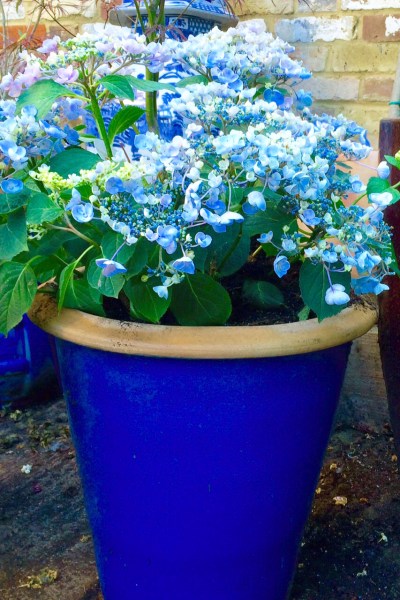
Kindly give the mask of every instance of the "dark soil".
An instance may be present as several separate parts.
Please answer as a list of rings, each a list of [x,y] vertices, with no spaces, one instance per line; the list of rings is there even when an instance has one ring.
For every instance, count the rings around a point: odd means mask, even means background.
[[[68,434],[67,421],[63,400],[17,412],[3,411],[0,424],[0,600],[95,600],[99,597],[92,545],[83,505],[72,445]],[[400,480],[390,432],[380,435],[354,429],[344,429],[339,426],[332,437],[300,555],[291,600],[400,600]],[[29,475],[20,471],[23,465],[33,465]],[[34,584],[39,588],[25,587]]]

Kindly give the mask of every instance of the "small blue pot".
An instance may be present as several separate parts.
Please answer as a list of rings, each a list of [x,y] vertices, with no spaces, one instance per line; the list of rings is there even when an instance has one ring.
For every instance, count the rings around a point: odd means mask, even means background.
[[[10,331],[7,337],[0,334],[0,407],[31,397],[47,398],[58,390],[55,371],[52,358],[52,353],[49,336],[31,322],[28,318],[24,317],[23,321]]]
[[[333,420],[345,371],[351,338],[367,331],[377,318],[370,310],[355,334],[351,314],[343,317],[345,334],[337,347],[286,356],[251,357],[260,352],[266,353],[268,331],[271,327],[187,328],[150,326],[111,321],[73,311],[67,311],[41,325],[62,338],[56,341],[61,373],[93,537],[100,580],[105,600],[285,600],[288,596],[304,525],[307,519]],[[327,326],[335,338],[341,322],[337,317],[305,329],[304,347],[328,345],[315,333]],[[93,346],[96,330],[104,323],[97,349],[73,343],[81,330],[82,342]],[[190,347],[178,349],[180,331]],[[288,326],[271,326],[283,329],[283,340],[290,336]],[[218,352],[226,357],[218,359],[201,357]],[[203,337],[208,337],[208,348],[201,347]],[[200,347],[196,346],[196,331],[200,339]],[[246,358],[233,357],[242,351]],[[153,351],[167,356],[150,356]]]

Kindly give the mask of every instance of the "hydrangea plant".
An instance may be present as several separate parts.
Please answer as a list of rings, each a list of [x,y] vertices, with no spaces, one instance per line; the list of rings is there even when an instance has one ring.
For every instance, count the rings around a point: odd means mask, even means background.
[[[295,273],[290,286],[298,286],[302,301],[299,319],[313,313],[320,319],[336,314],[348,305],[352,294],[379,293],[388,288],[382,279],[395,271],[390,229],[383,220],[383,209],[400,198],[398,190],[388,184],[388,163],[382,163],[366,188],[349,165],[368,156],[370,149],[365,130],[347,118],[313,114],[311,96],[297,86],[311,74],[290,55],[294,48],[266,32],[261,21],[248,21],[224,32],[217,29],[185,40],[169,39],[162,44],[124,29],[86,34],[61,42],[57,37],[44,42],[38,53],[21,55],[24,66],[16,77],[4,76],[0,86],[5,98],[0,104],[0,150],[1,154],[0,237],[0,331],[8,332],[29,308],[38,289],[56,295],[59,308],[74,308],[98,315],[106,315],[111,299],[119,300],[134,321],[158,323],[164,319],[183,325],[221,325],[229,322],[232,309],[231,278],[238,274],[239,294],[251,312],[253,306],[266,309],[286,303],[278,284]],[[166,142],[157,131],[157,95],[166,90],[176,94],[169,107],[183,122],[182,134]],[[186,75],[176,87],[159,83],[156,75],[171,63],[179,65]],[[149,131],[135,135],[133,148],[117,142],[118,135],[134,125],[146,113]],[[106,127],[102,110],[109,103],[119,102],[120,109]],[[84,127],[90,117],[96,121],[98,136],[88,135]],[[257,276],[247,277],[246,267],[258,260]],[[369,202],[365,208],[358,201],[365,196]]]

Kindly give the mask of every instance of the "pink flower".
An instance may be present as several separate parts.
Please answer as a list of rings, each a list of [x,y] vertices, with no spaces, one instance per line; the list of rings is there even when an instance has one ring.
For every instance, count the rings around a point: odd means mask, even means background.
[[[0,90],[1,89],[7,92],[10,97],[17,97],[21,94],[22,88],[22,83],[14,79],[11,74],[6,74],[8,75],[3,76],[0,86]]]
[[[74,66],[70,65],[68,67],[64,68],[59,68],[57,71],[57,76],[55,79],[55,81],[61,84],[63,84],[72,83],[78,79],[79,74],[77,70],[72,67]]]
[[[18,82],[22,84],[25,87],[29,87],[38,80],[41,76],[40,65],[33,63],[35,64],[29,65],[25,68],[24,72],[20,73],[17,77]]]

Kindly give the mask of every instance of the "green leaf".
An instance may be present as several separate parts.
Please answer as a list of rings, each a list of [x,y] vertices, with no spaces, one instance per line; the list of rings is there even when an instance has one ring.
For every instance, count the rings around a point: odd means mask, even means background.
[[[279,244],[283,233],[283,227],[288,226],[292,232],[297,229],[297,223],[293,216],[268,203],[265,211],[257,213],[246,218],[243,224],[243,233],[249,236],[258,235],[262,233],[267,233],[272,230],[274,237],[274,242]]]
[[[243,286],[243,298],[251,304],[259,308],[264,309],[274,308],[284,304],[284,298],[282,292],[274,285],[265,281],[245,280]]]
[[[63,214],[63,210],[58,206],[55,203],[50,197],[42,193],[33,193],[30,198],[26,214],[27,222],[31,224],[41,224],[44,222],[52,222]]]
[[[86,279],[75,279],[71,278],[65,294],[64,302],[64,306],[68,308],[77,309],[92,314],[100,316],[106,316],[101,301],[101,293],[91,287]]]
[[[199,74],[200,75],[189,76],[182,79],[175,84],[176,88],[181,88],[185,87],[189,85],[198,84],[202,84],[208,85],[209,81],[206,76]]]
[[[250,250],[250,238],[242,233],[242,224],[233,224],[228,227],[226,233],[218,233],[212,232],[213,241],[208,248],[208,253],[205,262],[205,270],[212,272],[216,272],[221,276],[228,276],[240,269],[246,262],[248,258]]]
[[[326,270],[321,263],[314,265],[310,260],[306,260],[303,264],[300,270],[300,288],[302,297],[304,302],[310,309],[314,311],[320,321],[326,318],[337,314],[347,306],[345,305],[328,305],[325,301],[325,294],[330,284]],[[351,276],[349,272],[340,273],[330,272],[331,278],[333,284],[342,284],[345,288],[346,292],[349,293],[351,280]]]
[[[158,323],[169,307],[171,302],[171,293],[167,299],[161,298],[154,292],[153,287],[160,284],[160,282],[154,278],[152,278],[146,282],[136,282],[131,280],[126,283],[124,290],[130,301],[132,312],[147,321],[154,323]]]
[[[393,157],[388,155],[385,155],[384,157],[387,162],[398,169],[400,169],[400,161]]]
[[[137,243],[132,246],[133,250],[133,253],[125,265],[128,271],[125,277],[129,278],[140,273],[146,265],[148,260],[148,247],[150,243],[145,239],[141,238]]]
[[[73,92],[68,88],[50,79],[43,79],[38,81],[22,92],[17,101],[17,112],[19,113],[24,106],[33,105],[38,109],[37,118],[40,119],[44,118],[51,109],[54,102],[60,97],[76,97],[82,100],[83,98]]]
[[[368,195],[372,193],[382,193],[390,187],[390,182],[386,179],[382,179],[378,177],[371,177],[368,182],[366,191]]]
[[[29,191],[25,188],[21,193],[17,194],[0,194],[0,214],[7,214],[13,212],[18,209],[27,204],[29,197]]]
[[[126,106],[118,111],[112,119],[109,125],[108,130],[108,136],[111,144],[116,136],[123,132],[130,127],[137,121],[138,121],[143,114],[145,114],[145,110],[141,109],[140,107],[134,106]]]
[[[97,155],[81,148],[70,148],[54,156],[49,162],[50,170],[57,173],[65,179],[72,174],[79,174],[82,169],[85,170],[92,169],[101,158]]]
[[[298,313],[298,317],[299,321],[303,321],[308,320],[311,310],[306,304]]]
[[[87,273],[87,278],[89,285],[99,292],[103,295],[110,297],[118,298],[118,296],[125,282],[125,278],[122,274],[118,274],[111,277],[106,277],[104,276],[101,268],[96,265],[95,259],[93,259],[89,265]]]
[[[58,309],[61,310],[64,305],[65,298],[68,290],[73,284],[74,272],[77,267],[86,254],[90,252],[93,248],[93,246],[89,246],[75,261],[65,267],[62,271],[60,275],[59,287],[58,296]]]
[[[0,225],[0,260],[10,260],[22,252],[28,250],[27,241],[27,230],[24,209],[18,209],[20,210],[10,213],[7,223]]]
[[[186,277],[182,283],[173,286],[172,293],[171,310],[179,324],[185,326],[199,326],[222,325],[228,320],[232,309],[230,297],[227,291],[218,283],[209,276],[204,274],[197,273]]]
[[[37,250],[37,254],[48,256],[54,254],[70,240],[72,240],[76,238],[75,234],[71,232],[65,231],[53,230],[49,230],[45,235],[40,241],[40,245]]]
[[[135,100],[135,96],[129,76],[120,75],[108,75],[100,79],[99,82],[103,87],[109,91],[116,97],[122,99],[128,99],[132,101]]]
[[[7,262],[0,265],[0,287],[1,291],[0,300],[0,332],[6,334],[16,325],[21,321],[23,315],[30,307],[35,296],[37,288],[37,283],[35,275],[30,266],[18,263]]]
[[[61,310],[64,304],[64,300],[66,295],[67,290],[70,284],[70,282],[74,275],[74,271],[77,265],[76,261],[65,267],[62,271],[60,275],[59,287],[58,300],[58,309]]]
[[[125,264],[134,253],[135,251],[135,245],[130,245],[124,244],[124,237],[120,234],[118,234],[112,231],[108,231],[103,237],[101,242],[101,246],[104,255],[107,259],[111,259],[119,248],[121,248],[115,258],[117,261],[125,265]]]
[[[131,75],[127,75],[123,77],[125,77],[129,82],[131,86],[135,89],[146,92],[155,92],[157,91],[168,90],[175,93],[177,92],[177,88],[169,84],[143,79],[140,79]]]
[[[54,256],[41,256],[37,255],[35,261],[32,262],[32,268],[38,281],[43,282],[47,281],[51,278],[59,274],[63,266],[61,261]]]

